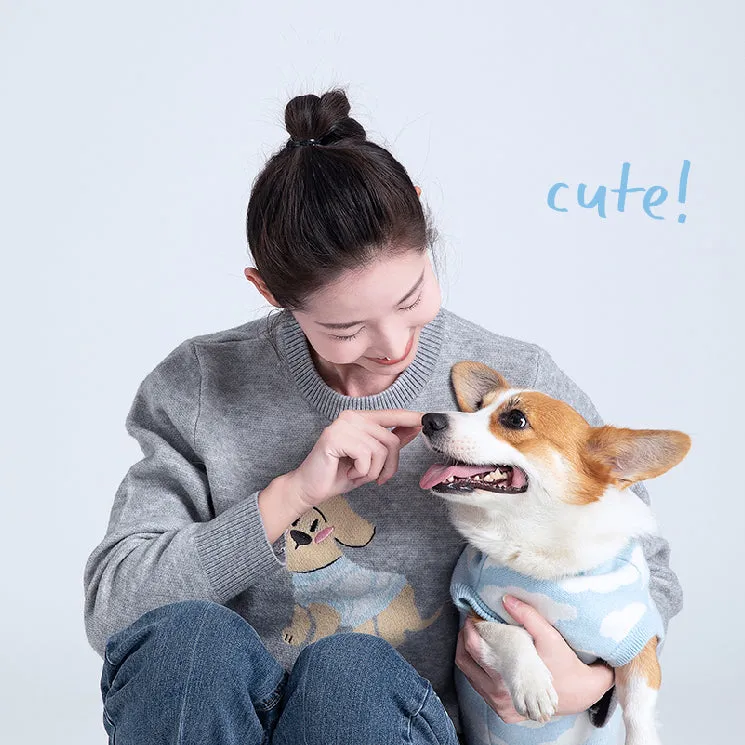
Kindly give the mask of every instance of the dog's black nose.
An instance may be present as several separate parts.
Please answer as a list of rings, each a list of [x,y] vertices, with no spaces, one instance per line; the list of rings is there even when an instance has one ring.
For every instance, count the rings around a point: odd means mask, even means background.
[[[448,418],[446,414],[440,413],[427,413],[422,416],[421,422],[423,428],[422,430],[425,435],[429,436],[434,432],[447,428],[448,424]]]
[[[296,547],[300,545],[306,545],[311,543],[312,539],[307,533],[300,531],[294,530],[290,530],[290,537],[295,541]]]

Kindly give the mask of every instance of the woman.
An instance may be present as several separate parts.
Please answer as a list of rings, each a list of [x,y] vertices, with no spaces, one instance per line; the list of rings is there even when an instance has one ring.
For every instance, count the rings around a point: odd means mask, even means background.
[[[306,743],[457,743],[458,716],[453,678],[455,664],[503,719],[519,721],[499,677],[487,673],[470,654],[476,633],[469,623],[461,631],[449,593],[450,574],[465,543],[449,523],[444,501],[420,489],[417,481],[434,459],[418,435],[422,413],[458,409],[448,378],[451,365],[459,359],[477,359],[501,371],[512,384],[535,388],[571,403],[594,426],[603,423],[591,402],[540,346],[490,332],[444,308],[428,251],[436,237],[406,170],[384,149],[367,140],[342,90],[294,97],[284,113],[290,140],[269,161],[252,186],[247,218],[248,241],[257,266],[244,272],[266,300],[282,310],[274,325],[266,318],[184,341],[143,379],[127,418],[127,431],[139,441],[145,457],[130,467],[115,496],[107,532],[85,567],[85,624],[90,643],[103,657],[104,726],[115,743],[290,743],[302,733]],[[539,652],[552,672],[562,714],[590,709],[601,727],[614,707],[613,670],[601,663],[582,665],[558,633],[524,603],[511,612],[534,636]],[[663,538],[649,538],[645,545],[655,596],[666,624],[680,607],[680,591]],[[648,502],[643,483],[633,489]]]

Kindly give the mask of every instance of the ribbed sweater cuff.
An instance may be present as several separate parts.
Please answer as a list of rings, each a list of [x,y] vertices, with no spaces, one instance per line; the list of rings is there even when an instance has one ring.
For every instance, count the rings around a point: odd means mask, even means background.
[[[268,573],[285,566],[285,562],[278,556],[282,553],[282,541],[270,544],[263,525],[257,502],[259,489],[213,519],[201,525],[194,539],[197,552],[208,579],[214,589],[218,602],[224,602],[236,596]]]

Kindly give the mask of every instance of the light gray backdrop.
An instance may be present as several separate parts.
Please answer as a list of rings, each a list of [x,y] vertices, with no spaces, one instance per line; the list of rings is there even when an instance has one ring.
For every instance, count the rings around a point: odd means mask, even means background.
[[[665,743],[735,742],[741,714],[743,582],[742,390],[744,157],[742,11],[740,2],[626,2],[610,9],[596,3],[355,3],[40,2],[1,0],[0,5],[0,221],[3,339],[3,535],[0,543],[3,595],[0,688],[0,741],[8,743],[105,743],[99,687],[101,660],[87,645],[82,618],[84,560],[104,533],[116,487],[141,452],[123,424],[138,383],[180,340],[257,318],[269,309],[241,272],[248,263],[243,225],[250,183],[269,154],[285,143],[283,108],[291,96],[346,85],[355,117],[404,164],[435,213],[448,263],[443,285],[445,306],[487,328],[543,345],[591,397],[607,422],[621,426],[682,429],[693,438],[693,450],[678,468],[647,484],[686,594],[685,611],[670,624],[660,705]],[[630,187],[665,186],[668,200],[644,213],[642,192],[629,193],[624,213],[616,208],[622,163],[630,163]],[[607,188],[606,217],[576,204],[578,184]],[[550,210],[546,194],[555,182],[566,182],[556,200],[567,212]],[[678,201],[683,160],[691,162],[684,204]]]

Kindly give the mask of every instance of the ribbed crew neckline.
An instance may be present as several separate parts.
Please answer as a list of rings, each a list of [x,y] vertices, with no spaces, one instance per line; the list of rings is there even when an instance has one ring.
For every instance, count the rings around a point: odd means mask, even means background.
[[[279,335],[285,360],[294,379],[303,395],[325,416],[333,422],[343,410],[386,409],[407,408],[409,404],[423,388],[434,370],[443,343],[447,311],[442,305],[436,316],[420,330],[416,356],[390,386],[378,394],[358,397],[343,395],[329,386],[317,371],[310,352],[309,343],[302,329],[292,313],[287,310]]]

